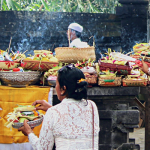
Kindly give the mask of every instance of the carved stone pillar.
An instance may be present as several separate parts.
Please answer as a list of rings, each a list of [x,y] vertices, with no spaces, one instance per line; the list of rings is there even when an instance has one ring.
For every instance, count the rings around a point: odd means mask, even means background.
[[[119,0],[119,4],[120,3],[123,5],[121,6],[116,7],[116,15],[121,19],[122,33],[121,37],[122,43],[122,47],[123,51],[128,52],[132,51],[133,50],[133,46],[137,43],[140,43],[147,42],[147,25],[148,13],[148,9],[149,1],[147,0]]]

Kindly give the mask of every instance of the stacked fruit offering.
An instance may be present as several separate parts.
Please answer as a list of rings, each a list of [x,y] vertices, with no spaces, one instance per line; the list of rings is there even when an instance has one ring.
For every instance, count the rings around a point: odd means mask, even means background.
[[[24,61],[28,60],[32,60],[35,61],[33,60],[37,61],[50,62],[58,62],[58,59],[55,57],[54,57],[52,52],[48,50],[34,50],[34,56],[25,58]]]

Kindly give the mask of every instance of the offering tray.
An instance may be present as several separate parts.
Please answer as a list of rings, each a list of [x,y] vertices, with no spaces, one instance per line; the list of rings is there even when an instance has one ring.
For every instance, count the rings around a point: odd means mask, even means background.
[[[48,85],[55,87],[56,85],[56,80],[47,80]]]
[[[38,119],[33,121],[31,121],[27,122],[31,128],[33,128],[40,125],[41,124],[43,120],[43,116]],[[11,126],[14,128],[18,129],[23,126],[23,123],[15,123]]]
[[[2,85],[5,85],[13,87],[25,87],[29,85],[32,85],[39,81],[41,74],[41,73],[37,71],[33,71],[19,72],[2,71],[0,71],[0,72],[0,79],[2,83]]]

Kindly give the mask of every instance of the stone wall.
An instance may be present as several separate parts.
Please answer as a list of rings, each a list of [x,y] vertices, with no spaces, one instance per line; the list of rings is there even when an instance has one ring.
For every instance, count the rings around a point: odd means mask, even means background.
[[[123,50],[128,52],[133,50],[133,45],[135,45],[137,43],[144,43],[148,42],[147,37],[147,33],[148,33],[147,29],[148,11],[149,1],[147,0],[119,0],[119,2],[123,5],[120,7],[116,7],[116,14],[121,20],[121,29],[122,27],[121,36],[122,48]]]
[[[93,43],[93,38],[89,37],[94,36],[96,47],[96,54],[98,59],[101,53],[106,53],[109,47],[114,50],[119,49],[120,51],[121,43],[120,39],[121,35],[121,24],[120,20],[116,15],[110,14],[101,14],[79,13],[70,13],[38,12],[25,12],[7,11],[5,12],[0,12],[0,20],[4,20],[0,22],[0,49],[6,50],[9,45],[10,39],[12,36],[11,49],[14,51],[18,51],[23,52],[28,49],[28,53],[33,54],[33,50],[44,49],[49,49],[53,52],[56,47],[61,47],[68,46],[68,42],[66,33],[69,23],[76,22],[80,24],[85,28],[82,34],[82,40],[88,42],[92,47]]]
[[[120,7],[116,7],[116,14],[106,14],[94,13],[96,14],[88,13],[73,13],[51,12],[44,12],[10,11],[0,11],[0,49],[5,50],[9,47],[10,39],[12,36],[11,47],[10,45],[11,50],[15,52],[18,51],[23,52],[27,50],[29,51],[25,54],[33,54],[33,50],[39,50],[44,49],[53,51],[57,47],[64,47],[68,46],[68,42],[66,33],[68,25],[73,22],[76,22],[82,25],[84,28],[81,39],[86,42],[92,46],[93,44],[93,38],[89,37],[94,37],[96,51],[97,60],[101,57],[101,53],[103,54],[107,52],[108,48],[111,48],[112,50],[119,51],[122,49],[125,53],[132,51],[133,46],[137,43],[147,42],[147,28],[148,0],[127,0],[129,1],[122,0],[118,1],[123,5]]]

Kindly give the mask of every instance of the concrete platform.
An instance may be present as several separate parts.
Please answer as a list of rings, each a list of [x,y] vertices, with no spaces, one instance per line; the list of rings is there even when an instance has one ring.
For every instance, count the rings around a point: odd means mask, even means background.
[[[129,133],[129,138],[134,138],[135,140],[135,144],[139,144],[140,146],[140,150],[145,150],[145,128],[135,128],[133,133]]]

